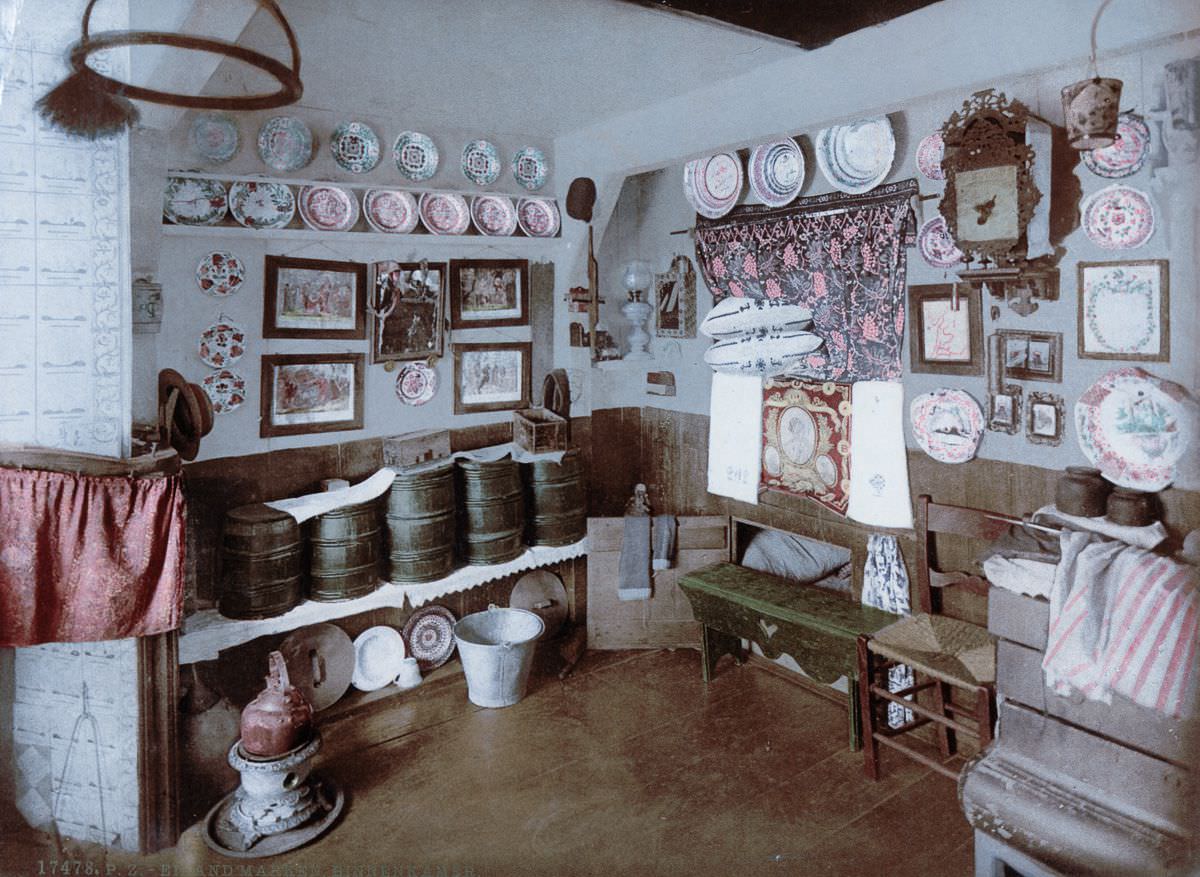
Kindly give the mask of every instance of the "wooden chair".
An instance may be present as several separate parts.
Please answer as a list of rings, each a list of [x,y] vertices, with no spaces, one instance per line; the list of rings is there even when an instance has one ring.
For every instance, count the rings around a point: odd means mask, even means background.
[[[917,595],[920,611],[904,617],[874,634],[862,634],[856,639],[866,775],[874,781],[879,777],[879,744],[892,748],[952,779],[958,773],[897,738],[925,725],[936,722],[938,745],[944,760],[956,752],[956,734],[963,733],[979,739],[981,748],[991,742],[995,720],[995,641],[985,628],[941,614],[941,588],[959,586],[986,597],[988,582],[980,577],[961,573],[944,573],[935,568],[934,534],[939,532],[990,540],[1002,534],[1016,519],[981,510],[934,503],[927,494],[917,498]],[[888,690],[887,670],[901,664],[912,667],[916,684],[895,693]],[[887,727],[887,703],[895,702],[912,711],[914,719],[897,728]],[[954,687],[974,698],[969,707],[951,702],[951,694]],[[928,690],[927,705],[905,697]]]

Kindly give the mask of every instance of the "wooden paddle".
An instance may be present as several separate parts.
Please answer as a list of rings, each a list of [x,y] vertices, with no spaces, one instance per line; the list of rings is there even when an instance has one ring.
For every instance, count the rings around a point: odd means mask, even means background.
[[[589,178],[584,177],[573,180],[568,190],[566,206],[568,215],[572,218],[588,223],[588,258],[589,321],[588,329],[591,360],[596,360],[596,328],[598,321],[598,264],[594,256],[593,229],[591,223],[596,195],[596,187],[594,181]]]

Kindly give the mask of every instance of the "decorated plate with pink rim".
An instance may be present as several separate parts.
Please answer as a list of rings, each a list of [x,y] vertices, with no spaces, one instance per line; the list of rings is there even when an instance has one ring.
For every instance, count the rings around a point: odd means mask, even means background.
[[[439,605],[429,605],[416,610],[410,617],[403,629],[403,636],[408,649],[408,654],[417,658],[420,670],[426,671],[439,667],[449,659],[455,649],[455,640],[453,629],[456,619],[451,611]]]
[[[260,159],[270,167],[278,171],[293,171],[304,167],[311,161],[314,147],[314,140],[310,129],[301,119],[288,116],[276,116],[266,121],[260,129],[257,140],[257,149]]]
[[[423,193],[419,202],[419,211],[422,222],[431,233],[442,235],[462,235],[468,228],[471,221],[471,214],[465,198],[455,193]]]
[[[237,257],[226,251],[214,251],[203,257],[197,266],[195,275],[198,286],[205,292],[216,297],[225,297],[237,292],[245,280],[246,275],[244,266]]]
[[[1180,385],[1160,379],[1140,368],[1127,367],[1110,371],[1090,387],[1078,400],[1075,410],[1078,441],[1084,454],[1106,479],[1118,485],[1138,490],[1154,492],[1163,489],[1175,479],[1175,466],[1187,449],[1191,436],[1191,424],[1185,408],[1186,392]]]
[[[748,177],[751,190],[764,204],[771,206],[783,206],[791,202],[799,194],[805,179],[805,163],[803,154],[793,138],[784,138],[780,140],[759,145],[752,151],[749,161]]]
[[[720,153],[688,163],[685,167],[685,191],[697,213],[708,218],[719,218],[730,211],[740,196],[744,181],[742,165],[739,157],[732,153]]]
[[[940,132],[934,132],[921,140],[917,147],[915,161],[918,171],[929,180],[942,181],[945,177],[941,167],[941,163],[944,156],[944,142]]]
[[[357,200],[351,192],[333,185],[319,184],[304,187],[300,190],[299,205],[302,220],[311,228],[320,231],[347,231],[357,222],[359,215],[359,208]]]
[[[1086,167],[1097,176],[1114,179],[1130,176],[1141,169],[1150,151],[1151,139],[1150,129],[1140,116],[1127,112],[1120,115],[1118,123],[1116,139],[1111,146],[1082,151],[1082,159]]]
[[[295,214],[296,200],[287,184],[270,181],[239,181],[231,184],[229,198],[229,209],[235,220],[245,227],[253,229],[276,229],[287,226]]]
[[[925,452],[934,459],[946,463],[963,463],[974,457],[984,430],[983,412],[977,402],[963,390],[944,388],[916,397],[910,405],[910,416],[914,437]]]
[[[464,148],[461,160],[461,168],[465,178],[478,185],[489,185],[497,180],[500,174],[501,168],[499,153],[496,147],[488,141],[480,139],[469,142]]]
[[[492,236],[510,236],[517,230],[517,213],[510,198],[500,195],[480,195],[472,198],[471,209],[472,221],[481,234]]]
[[[418,222],[417,201],[411,194],[403,190],[387,189],[370,189],[363,195],[363,211],[368,224],[377,232],[403,234],[413,231]]]
[[[411,181],[420,182],[431,178],[436,172],[439,162],[439,152],[434,142],[427,135],[412,131],[406,131],[399,134],[393,144],[393,159],[400,173]]]
[[[434,397],[438,388],[437,371],[423,362],[409,362],[402,366],[396,378],[395,387],[398,398],[406,404],[414,406],[424,405]]]
[[[207,328],[200,336],[199,351],[200,358],[209,366],[220,369],[232,364],[239,360],[245,352],[246,337],[244,331],[227,317],[222,314],[215,323]]]
[[[960,265],[964,257],[950,233],[944,218],[939,214],[923,224],[918,236],[918,247],[922,257],[931,267],[943,269],[951,269]]]
[[[519,226],[524,233],[531,237],[553,237],[558,234],[560,226],[560,216],[556,201],[539,198],[523,198],[517,204],[517,215]]]
[[[246,398],[246,383],[244,378],[235,372],[228,369],[222,369],[205,376],[202,381],[202,386],[212,402],[213,409],[215,414],[229,413],[242,405]]]
[[[1144,245],[1154,233],[1156,222],[1156,213],[1153,202],[1148,194],[1138,189],[1122,184],[1112,184],[1087,197],[1081,207],[1082,225],[1089,239],[1098,246],[1105,249],[1132,249]]]

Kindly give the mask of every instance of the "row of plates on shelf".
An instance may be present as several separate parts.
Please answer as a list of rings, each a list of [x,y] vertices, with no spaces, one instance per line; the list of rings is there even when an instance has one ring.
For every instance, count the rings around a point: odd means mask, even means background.
[[[357,224],[361,210],[355,193],[334,184],[317,183],[301,186],[297,196],[288,184],[275,181],[235,181],[227,189],[221,181],[192,177],[171,177],[164,192],[163,215],[168,222],[189,226],[213,226],[222,222],[228,212],[238,224],[251,229],[280,229],[289,225],[298,209],[304,224],[316,231],[348,231]],[[469,199],[456,193],[423,192],[418,199],[408,191],[376,187],[363,192],[361,212],[370,228],[381,233],[405,234],[414,231],[420,223],[431,233],[442,235],[463,235],[473,224],[480,233],[489,236],[512,236],[519,230],[529,237],[555,237],[562,221],[555,200],[531,197],[516,200],[500,194],[480,194]]]
[[[292,116],[277,116],[269,119],[260,128],[256,142],[258,156],[268,166],[283,173],[298,170],[312,162],[317,141],[308,125],[300,119]],[[330,135],[329,148],[335,163],[344,170],[358,174],[369,172],[379,164],[382,152],[380,139],[371,127],[361,122],[353,121],[339,124]],[[240,132],[234,119],[224,113],[204,113],[194,119],[189,131],[189,142],[194,153],[212,163],[221,164],[233,158],[241,146]],[[399,133],[392,146],[392,158],[397,168],[406,179],[415,182],[427,181],[437,172],[440,159],[438,148],[429,136],[412,130]],[[466,144],[462,152],[460,166],[464,177],[478,185],[490,185],[500,177],[502,166],[499,150],[487,140],[477,139]],[[548,166],[544,153],[536,147],[526,146],[513,155],[510,165],[514,179],[527,190],[536,191],[546,183]]]

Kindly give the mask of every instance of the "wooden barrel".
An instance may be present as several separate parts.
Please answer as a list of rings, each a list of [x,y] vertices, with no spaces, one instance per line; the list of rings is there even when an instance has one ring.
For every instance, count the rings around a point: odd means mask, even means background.
[[[303,599],[305,579],[304,546],[300,525],[289,515],[260,503],[231,509],[226,515],[222,543],[222,581],[218,604],[220,613],[230,618],[251,619],[279,616],[295,606]]]
[[[352,599],[372,592],[379,586],[380,548],[381,541],[378,500],[344,507],[315,517],[311,522],[310,538],[309,597],[314,600],[328,602]]]
[[[560,464],[547,460],[522,464],[526,494],[527,539],[530,545],[559,546],[574,543],[586,536],[586,498],[584,489],[582,460],[578,449],[570,449],[563,457]]]
[[[515,558],[523,552],[524,510],[523,494],[518,464],[510,459],[488,462],[459,459],[457,463],[461,552],[463,558],[468,564],[477,565],[501,563]]]
[[[442,578],[451,572],[454,561],[455,515],[454,467],[452,461],[444,461],[435,466],[414,467],[412,471],[398,471],[389,493],[387,512],[388,546],[388,580],[400,583],[418,583]]]

